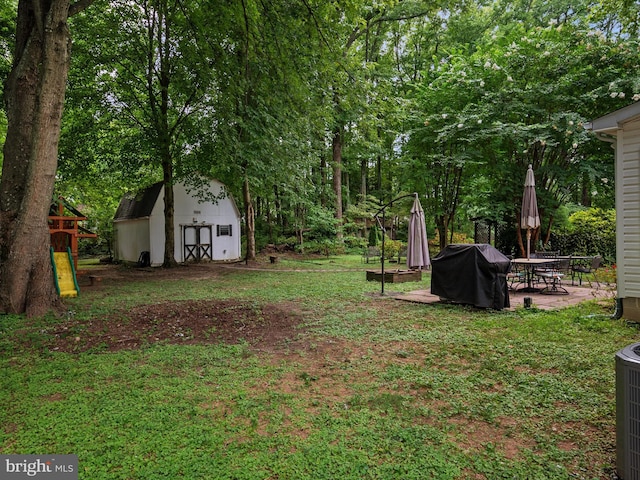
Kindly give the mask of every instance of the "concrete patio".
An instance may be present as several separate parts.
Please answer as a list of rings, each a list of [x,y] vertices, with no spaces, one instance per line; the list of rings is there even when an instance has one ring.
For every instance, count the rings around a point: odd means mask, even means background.
[[[553,310],[575,305],[584,301],[598,299],[596,300],[613,299],[616,295],[616,290],[615,286],[606,286],[604,285],[599,288],[592,288],[587,285],[580,286],[562,285],[569,292],[567,295],[531,293],[519,291],[509,291],[510,307],[505,310],[514,310],[519,307],[523,308],[525,296],[531,298],[532,308],[537,308],[543,310]],[[401,293],[393,292],[389,292],[388,295],[399,300],[428,304],[442,303],[439,297],[430,293],[430,290],[417,290],[411,292]]]

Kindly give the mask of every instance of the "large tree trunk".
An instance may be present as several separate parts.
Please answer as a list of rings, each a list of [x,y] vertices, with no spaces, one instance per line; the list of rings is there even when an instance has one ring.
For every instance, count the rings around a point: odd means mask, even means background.
[[[164,228],[165,244],[163,262],[163,267],[168,268],[177,266],[175,256],[175,244],[174,221],[174,202],[173,179],[173,164],[170,158],[166,161],[163,161],[163,174],[164,196]]]
[[[246,257],[245,259],[247,262],[256,260],[255,235],[255,218],[254,209],[251,197],[249,181],[247,176],[245,176],[243,184],[243,197],[245,206],[246,228]]]
[[[0,189],[0,311],[7,313],[26,313],[30,316],[36,316],[60,307],[61,303],[55,289],[49,251],[50,242],[47,219],[52,198],[57,166],[58,145],[69,62],[70,35],[68,30],[69,0],[19,0],[16,35],[16,52],[12,69],[6,83],[5,95],[8,124]]]

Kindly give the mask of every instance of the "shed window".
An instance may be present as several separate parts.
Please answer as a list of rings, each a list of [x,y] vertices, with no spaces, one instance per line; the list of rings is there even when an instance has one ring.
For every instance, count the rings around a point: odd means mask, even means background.
[[[217,236],[232,236],[232,225],[230,224],[228,225],[216,225]]]

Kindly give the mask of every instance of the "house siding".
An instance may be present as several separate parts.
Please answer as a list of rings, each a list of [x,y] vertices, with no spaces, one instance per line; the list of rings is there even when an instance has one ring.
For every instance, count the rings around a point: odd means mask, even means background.
[[[618,298],[622,301],[622,314],[627,320],[640,321],[640,102],[635,102],[627,106],[596,119],[586,127],[597,135],[601,140],[613,143],[615,147],[616,205],[616,250]]]
[[[620,298],[628,298],[627,303],[637,304],[636,299],[640,298],[640,121],[636,120],[624,124],[618,135],[617,160],[618,167],[617,171],[618,177],[616,181],[617,187],[617,228],[622,234],[618,236],[617,257],[619,272],[619,280],[618,289]],[[628,302],[633,298],[634,302]]]
[[[622,196],[621,201],[617,202],[618,208],[618,213],[622,218],[622,258],[618,252],[618,263],[622,259],[623,271],[623,291],[621,296],[640,298],[640,121],[625,123],[622,138],[621,165],[622,183],[620,191]]]

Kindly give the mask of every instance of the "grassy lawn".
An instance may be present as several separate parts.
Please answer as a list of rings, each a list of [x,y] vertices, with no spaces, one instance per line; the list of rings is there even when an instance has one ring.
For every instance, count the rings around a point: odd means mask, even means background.
[[[122,276],[106,277],[99,287],[84,288],[78,298],[67,300],[68,314],[61,318],[26,319],[14,316],[0,316],[0,361],[2,365],[0,396],[0,453],[78,454],[81,479],[502,479],[611,479],[615,463],[615,352],[640,338],[637,328],[609,318],[614,302],[584,304],[555,312],[519,309],[514,312],[483,311],[452,305],[418,305],[380,296],[380,283],[365,282],[364,268],[358,256],[302,260],[282,258],[253,269],[214,267],[209,275],[191,275],[192,267],[179,267],[174,275],[157,270],[123,272]],[[175,340],[150,336],[136,348],[116,348],[107,335],[87,349],[79,347],[114,323],[125,329],[153,310],[152,324],[156,329],[176,328],[176,310],[186,305],[204,306],[221,301],[229,311],[236,304],[244,306],[237,342],[216,341],[221,325],[214,327],[206,342],[177,330]],[[292,316],[296,323],[286,338],[271,345],[265,338],[242,338],[242,328],[262,321],[266,309]],[[428,274],[422,282],[387,285],[387,290],[404,291],[429,288]],[[56,346],[61,338],[78,345],[77,351]]]

